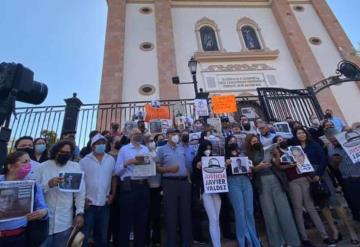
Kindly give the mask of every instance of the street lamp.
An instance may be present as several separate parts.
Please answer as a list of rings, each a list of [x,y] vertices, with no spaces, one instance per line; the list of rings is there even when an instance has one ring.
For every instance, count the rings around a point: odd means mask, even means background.
[[[196,98],[198,94],[197,81],[196,75],[197,71],[197,66],[198,62],[194,57],[190,57],[192,58],[188,61],[188,67],[192,75],[192,76],[194,87]]]

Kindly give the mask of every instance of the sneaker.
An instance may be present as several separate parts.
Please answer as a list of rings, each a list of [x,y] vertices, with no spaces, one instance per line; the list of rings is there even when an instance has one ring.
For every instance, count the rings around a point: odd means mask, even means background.
[[[335,240],[331,240],[328,238],[326,239],[324,239],[323,242],[325,244],[329,247],[335,247],[336,245],[336,241]]]
[[[309,240],[305,240],[303,241],[302,242],[302,247],[316,247],[316,246],[312,244]]]

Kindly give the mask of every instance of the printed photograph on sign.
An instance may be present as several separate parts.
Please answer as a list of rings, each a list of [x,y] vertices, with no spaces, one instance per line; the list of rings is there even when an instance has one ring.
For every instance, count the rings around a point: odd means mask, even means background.
[[[30,180],[25,180],[23,181],[4,181],[0,182],[0,222],[4,222],[24,217],[29,213],[31,213],[33,210],[34,181]]]
[[[221,193],[228,192],[227,178],[225,166],[225,160],[223,156],[211,156],[209,157],[202,157],[202,170],[203,178],[205,193]]]
[[[344,132],[340,133],[335,136],[340,145],[341,145],[354,164],[360,162],[360,128],[358,128],[348,132]]]
[[[194,145],[199,144],[199,141],[201,137],[201,132],[194,132],[196,133],[191,133],[189,134],[189,138],[190,144]]]
[[[194,102],[195,112],[198,117],[205,116],[209,116],[209,112],[207,100],[205,99],[195,99]]]
[[[252,107],[242,107],[241,110],[242,115],[243,115],[250,119],[253,119],[257,117],[257,115],[254,108]]]
[[[272,125],[275,127],[276,131],[276,133],[284,138],[289,139],[291,139],[293,136],[291,129],[288,123],[286,122],[276,122]]]
[[[233,157],[232,156],[231,161],[232,174],[245,174],[250,172],[250,167],[252,166],[252,162],[246,157]]]
[[[134,157],[140,163],[138,164],[133,166],[133,169],[132,176],[137,177],[146,177],[155,176],[156,174],[156,163],[154,159],[151,155],[147,154],[140,154]]]
[[[153,134],[163,133],[162,132],[162,122],[159,120],[153,120],[149,122],[150,133]]]
[[[63,192],[79,192],[83,176],[83,172],[79,173],[70,173],[64,172],[66,173],[61,173],[60,172],[59,177],[63,177],[64,181],[63,182],[59,184],[59,190]]]
[[[127,135],[129,135],[134,128],[137,128],[137,124],[136,121],[127,121],[125,124],[124,129],[124,133]]]
[[[162,133],[166,133],[166,130],[172,127],[172,120],[170,119],[160,119],[161,123],[162,131]]]
[[[217,134],[220,135],[222,134],[222,128],[221,119],[219,118],[208,118],[207,121],[208,124],[212,126],[213,126],[213,127],[216,131]]]
[[[293,157],[291,152],[288,148],[288,151],[287,149],[281,157],[280,156],[280,161],[282,165],[287,165],[294,164],[296,163],[294,157]]]
[[[297,165],[297,172],[300,174],[312,172],[314,172],[314,169],[310,163],[307,156],[301,147],[302,146],[290,146],[289,149]]]

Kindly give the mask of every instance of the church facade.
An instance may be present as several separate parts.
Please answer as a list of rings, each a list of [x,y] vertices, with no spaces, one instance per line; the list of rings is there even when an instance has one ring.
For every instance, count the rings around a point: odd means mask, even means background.
[[[360,65],[360,60],[346,35],[325,0],[225,0],[221,1],[205,0],[108,0],[108,16],[100,99],[101,103],[145,101],[168,99],[190,99],[195,97],[193,85],[172,85],[172,77],[179,76],[180,81],[193,81],[187,62],[193,57],[198,61],[197,74],[198,87],[213,95],[231,94],[238,96],[246,96],[257,95],[256,87],[275,87],[300,90],[334,74],[339,62],[345,59]],[[335,114],[341,116],[350,124],[359,120],[360,112],[360,99],[360,87],[358,83],[350,82],[326,89],[317,95],[323,109],[330,108],[334,110]]]

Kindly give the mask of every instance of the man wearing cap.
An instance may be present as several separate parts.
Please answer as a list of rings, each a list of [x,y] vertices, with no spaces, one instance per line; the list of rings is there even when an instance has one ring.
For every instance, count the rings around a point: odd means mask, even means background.
[[[85,223],[83,231],[85,236],[84,243],[84,247],[88,246],[88,239],[91,232],[93,232],[95,244],[95,246],[107,246],[107,237],[109,217],[109,204],[111,204],[114,198],[116,192],[115,161],[111,155],[105,153],[107,141],[105,137],[100,134],[96,134],[91,141],[92,152],[80,160],[79,164],[84,173],[84,178],[86,191],[85,208]]]
[[[142,132],[137,128],[131,130],[129,137],[130,137],[130,143],[122,147],[119,152],[116,164],[116,173],[120,178],[119,206],[120,210],[119,217],[119,246],[124,247],[129,247],[129,235],[132,228],[134,232],[134,247],[141,247],[145,246],[146,232],[150,202],[150,192],[147,180],[148,177],[134,177],[133,174],[134,166],[141,164],[141,159],[139,157],[149,154],[149,150],[146,146],[141,145],[142,139]]]
[[[178,246],[177,240],[178,220],[180,221],[181,237],[181,242],[183,247],[190,247],[192,243],[191,207],[191,185],[188,179],[188,170],[187,168],[185,151],[183,147],[179,145],[179,131],[170,127],[166,133],[168,141],[167,144],[159,148],[157,152],[158,164],[158,172],[162,173],[163,183],[163,194],[166,231],[166,240],[167,238],[166,246],[171,247]]]

